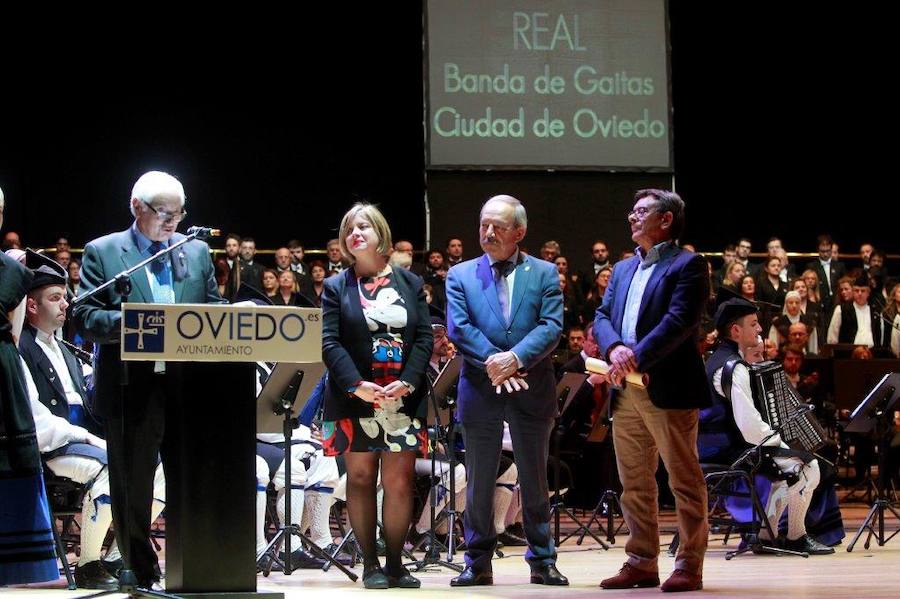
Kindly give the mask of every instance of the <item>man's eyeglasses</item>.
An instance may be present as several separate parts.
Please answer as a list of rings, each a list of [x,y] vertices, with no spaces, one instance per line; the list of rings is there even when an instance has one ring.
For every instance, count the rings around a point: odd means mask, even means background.
[[[636,217],[639,220],[643,220],[646,216],[655,210],[652,208],[642,207],[638,207],[628,212],[626,216],[627,219],[631,219],[632,216]]]
[[[157,209],[150,204],[145,202],[145,205],[152,210],[160,221],[165,222],[173,221],[177,223],[182,221],[186,218],[187,212],[186,210],[181,210],[180,212],[170,213],[163,211]]]

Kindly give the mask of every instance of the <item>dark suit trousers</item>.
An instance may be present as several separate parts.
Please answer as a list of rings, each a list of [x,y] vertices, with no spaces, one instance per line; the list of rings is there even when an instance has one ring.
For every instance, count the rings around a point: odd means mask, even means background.
[[[124,390],[124,406],[118,397],[107,399],[106,431],[107,437],[113,519],[119,547],[123,555],[127,555],[139,583],[145,585],[157,578],[154,569],[158,559],[150,541],[150,521],[154,476],[164,439],[166,400],[175,372],[181,365],[168,363],[166,374],[154,374],[152,362],[141,362],[128,365],[129,384]],[[127,510],[124,500],[127,492],[128,502]]]
[[[479,412],[479,418],[470,417],[463,421],[467,476],[466,505],[464,520],[467,549],[465,557],[467,565],[477,571],[489,571],[497,540],[493,517],[493,500],[500,457],[504,419],[509,423],[515,462],[518,468],[523,507],[524,528],[529,546],[525,557],[530,564],[555,563],[556,551],[550,531],[549,497],[547,475],[548,445],[553,422],[552,418],[536,417],[518,408],[515,393],[495,395],[492,387],[489,396],[483,398],[484,406]],[[469,410],[468,415],[477,410]]]

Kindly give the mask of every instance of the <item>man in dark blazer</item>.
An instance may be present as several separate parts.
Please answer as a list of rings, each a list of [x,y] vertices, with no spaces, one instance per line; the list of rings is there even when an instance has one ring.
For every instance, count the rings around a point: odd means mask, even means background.
[[[489,199],[481,209],[479,238],[485,255],[453,266],[447,276],[448,334],[464,359],[458,387],[459,418],[463,426],[467,460],[466,569],[450,583],[454,586],[492,584],[491,559],[497,540],[491,509],[499,460],[504,419],[509,425],[522,492],[524,525],[529,547],[525,557],[531,568],[531,583],[567,586],[568,581],[556,568],[556,550],[550,533],[547,467],[549,436],[556,411],[555,380],[550,354],[559,342],[562,326],[562,297],[555,265],[520,253],[518,245],[527,231],[527,216],[521,203],[511,196],[501,195]]]
[[[817,247],[819,258],[807,264],[806,269],[814,270],[818,278],[818,288],[820,303],[826,318],[830,318],[833,307],[840,303],[840,299],[834,299],[838,292],[838,283],[841,278],[846,275],[846,266],[833,255],[833,241],[830,235],[823,234],[817,237]]]
[[[687,591],[702,588],[702,570],[708,535],[706,486],[697,455],[698,409],[710,404],[703,363],[696,344],[701,315],[709,295],[706,261],[698,254],[684,251],[676,244],[684,225],[684,203],[676,193],[650,189],[636,192],[634,208],[628,215],[633,240],[639,245],[635,256],[617,264],[595,321],[595,334],[600,350],[611,365],[611,381],[619,385],[626,374],[636,371],[650,376],[646,387],[627,383],[612,398],[613,432],[619,474],[623,485],[622,509],[631,534],[625,548],[629,558],[618,575],[601,581],[603,588],[653,587],[659,584],[658,567],[659,539],[655,474],[660,455],[670,476],[670,484],[675,496],[681,542],[672,576],[661,586],[663,591]]]
[[[74,316],[81,331],[99,347],[95,360],[95,403],[106,424],[114,519],[120,550],[129,557],[138,584],[147,588],[158,581],[156,554],[149,540],[150,512],[154,474],[163,439],[166,398],[173,386],[175,365],[156,362],[136,362],[129,365],[129,383],[121,390],[119,348],[122,297],[111,287],[75,307]],[[133,266],[183,238],[175,229],[184,216],[185,194],[180,181],[165,173],[153,171],[140,176],[133,189],[129,205],[135,219],[131,228],[93,240],[85,248],[81,272],[81,288],[85,295],[125,269]],[[221,303],[207,244],[197,239],[182,246],[169,258],[154,262],[132,275],[132,289],[128,301],[136,303]],[[125,513],[121,504],[126,484],[128,488],[130,513]],[[129,518],[129,538],[124,538],[125,518]],[[125,464],[125,456],[131,456],[130,466]],[[123,425],[123,413],[128,414]]]
[[[256,252],[256,247],[255,240],[250,237],[242,237],[240,241],[240,254],[238,262],[240,269],[240,279],[241,283],[247,284],[259,290],[262,290],[262,277],[265,267],[254,261]]]

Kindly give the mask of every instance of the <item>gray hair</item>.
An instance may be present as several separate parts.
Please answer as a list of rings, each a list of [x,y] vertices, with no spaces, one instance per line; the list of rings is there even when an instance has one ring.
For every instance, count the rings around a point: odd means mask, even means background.
[[[645,197],[650,197],[656,202],[655,211],[661,214],[667,212],[672,212],[673,217],[671,228],[671,238],[676,240],[680,238],[684,230],[685,220],[685,204],[678,194],[672,191],[663,190],[650,188],[638,190],[634,195],[634,203]]]
[[[522,203],[514,197],[509,195],[497,195],[490,198],[483,204],[479,214],[481,215],[485,206],[492,202],[500,202],[508,205],[512,207],[514,211],[514,225],[518,227],[527,228],[527,216],[526,211]]]
[[[133,216],[137,216],[130,200],[136,199],[148,205],[150,204],[153,199],[162,194],[168,193],[173,194],[179,197],[181,206],[183,207],[186,199],[183,185],[173,176],[161,171],[151,171],[142,175],[134,184],[129,202],[129,206]]]

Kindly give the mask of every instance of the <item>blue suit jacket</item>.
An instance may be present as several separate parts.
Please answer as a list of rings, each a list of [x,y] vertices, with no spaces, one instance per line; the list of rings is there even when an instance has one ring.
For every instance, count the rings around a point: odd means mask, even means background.
[[[464,359],[458,390],[459,414],[463,421],[497,405],[495,390],[485,370],[484,361],[493,354],[511,350],[519,357],[528,376],[529,389],[514,393],[511,397],[536,416],[554,416],[556,411],[554,370],[549,356],[559,343],[563,317],[562,295],[555,265],[520,253],[522,259],[517,266],[510,308],[510,324],[506,323],[501,310],[490,262],[486,255],[458,264],[450,269],[446,281],[448,333]]]
[[[633,349],[638,365],[638,370],[649,375],[648,393],[652,402],[659,408],[682,409],[708,407],[710,403],[703,362],[698,349],[697,338],[701,315],[709,294],[707,263],[700,255],[673,246],[665,250],[656,265],[642,297],[636,327],[636,344]],[[628,290],[640,261],[636,256],[616,264],[602,304],[595,314],[594,333],[601,351],[608,358],[610,350],[622,343],[621,330]]]

